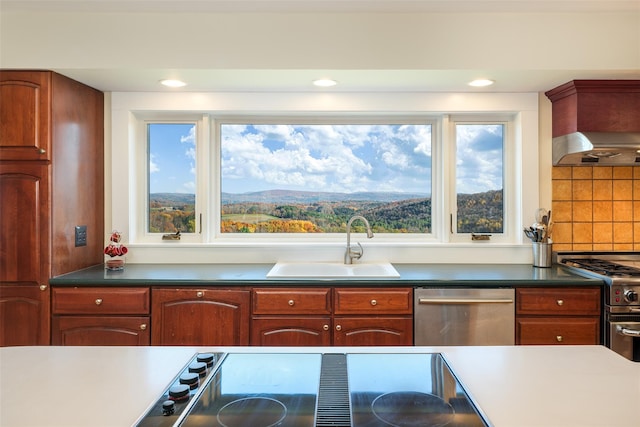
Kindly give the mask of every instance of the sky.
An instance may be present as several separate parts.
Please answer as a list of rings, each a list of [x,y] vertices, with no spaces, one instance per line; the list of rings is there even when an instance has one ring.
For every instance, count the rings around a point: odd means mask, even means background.
[[[427,125],[251,125],[223,124],[221,132],[222,138],[222,191],[234,193],[278,189],[340,192],[379,191],[409,192],[431,194],[431,127]]]
[[[378,191],[431,194],[432,130],[429,124],[369,125],[341,125],[265,125],[221,124],[221,171],[223,192],[238,193],[277,189],[341,192]],[[195,126],[191,124],[154,124],[149,127],[150,145],[150,192],[193,193],[195,188]],[[473,193],[502,188],[502,125],[466,125],[458,124],[457,129],[457,146],[456,183],[458,193]]]
[[[196,152],[195,125],[191,123],[155,123],[148,126],[149,137],[149,193],[182,193],[195,194],[195,160]]]

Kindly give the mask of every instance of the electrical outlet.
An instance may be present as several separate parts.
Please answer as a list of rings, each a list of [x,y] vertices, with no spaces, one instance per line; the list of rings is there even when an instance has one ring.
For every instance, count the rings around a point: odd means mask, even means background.
[[[82,246],[86,246],[87,244],[87,228],[86,224],[81,226],[75,226],[75,246],[77,247]]]

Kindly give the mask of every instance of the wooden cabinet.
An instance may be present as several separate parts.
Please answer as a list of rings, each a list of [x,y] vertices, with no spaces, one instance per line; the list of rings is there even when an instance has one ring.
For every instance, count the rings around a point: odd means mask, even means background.
[[[103,93],[53,72],[39,71],[0,70],[0,192],[2,199],[0,206],[0,320],[0,345],[45,345],[50,343],[50,311],[48,281],[50,277],[101,263],[104,236],[103,149]],[[87,245],[75,247],[75,225],[87,225]],[[16,318],[14,313],[22,313],[27,317]]]
[[[334,290],[334,305],[334,345],[347,346],[364,346],[373,345],[378,346],[413,345],[413,289],[409,288],[338,288]]]
[[[151,308],[152,312],[152,332],[151,341],[152,345],[193,345],[224,346],[249,345],[250,301],[250,291],[242,289],[225,290],[213,288],[181,288],[153,287]]]
[[[516,288],[516,344],[528,345],[571,344],[601,344],[601,289],[596,287],[556,287],[552,288]]]
[[[329,345],[352,346],[383,345],[413,345],[413,292],[411,288],[255,288],[253,292],[253,302],[251,332],[251,345],[293,346],[324,346]]]
[[[0,285],[0,343],[5,346],[24,346],[38,344],[45,344],[49,342],[49,289],[47,285],[34,283],[28,284],[17,285]]]
[[[75,288],[53,288],[52,293],[52,336],[51,341],[53,345],[150,345],[150,289],[146,287],[116,288],[105,288],[77,287]]]
[[[251,326],[251,338],[250,343],[254,346],[328,346],[332,344],[331,335],[331,317],[297,316],[286,316],[253,316]]]
[[[413,316],[387,316],[383,317],[361,316],[356,317],[336,316],[334,319],[335,327],[333,344],[339,346],[409,346],[413,345]]]
[[[51,107],[51,73],[36,71],[18,71],[0,70],[0,159],[5,160],[51,160],[51,141],[50,137]]]
[[[0,208],[0,346],[25,345],[44,345],[49,343],[49,327],[48,246],[49,222],[43,219],[48,217],[49,203],[49,179],[47,166],[31,163],[21,164],[0,162],[0,194],[2,198]]]
[[[640,132],[640,80],[573,80],[544,93],[552,102],[552,136],[555,137],[575,132]]]
[[[251,329],[251,345],[264,346],[324,346],[331,345],[331,321],[332,304],[330,288],[284,288],[257,288],[253,290],[252,318]]]

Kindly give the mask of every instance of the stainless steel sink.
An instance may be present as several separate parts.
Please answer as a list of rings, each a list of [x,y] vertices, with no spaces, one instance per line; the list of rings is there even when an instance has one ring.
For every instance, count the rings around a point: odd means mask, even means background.
[[[280,262],[275,264],[271,270],[267,273],[267,278],[368,278],[400,277],[400,275],[390,263],[384,262],[352,264],[334,263],[308,262]]]

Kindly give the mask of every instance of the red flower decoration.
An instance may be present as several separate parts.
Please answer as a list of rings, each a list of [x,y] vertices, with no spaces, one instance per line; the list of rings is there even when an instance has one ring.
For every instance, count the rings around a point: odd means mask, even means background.
[[[104,250],[104,254],[105,254],[111,257],[120,256],[125,255],[128,251],[127,247],[120,243],[121,239],[121,233],[114,230],[109,238],[109,242]]]

